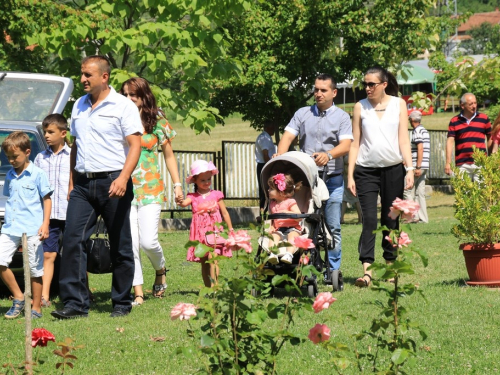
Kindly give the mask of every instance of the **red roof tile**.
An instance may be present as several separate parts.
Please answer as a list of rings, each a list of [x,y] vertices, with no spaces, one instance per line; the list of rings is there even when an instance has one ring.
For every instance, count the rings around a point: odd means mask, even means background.
[[[458,33],[464,33],[475,27],[479,27],[483,23],[487,22],[493,25],[500,24],[500,10],[493,11],[495,12],[477,13],[473,14],[467,21],[458,27]]]

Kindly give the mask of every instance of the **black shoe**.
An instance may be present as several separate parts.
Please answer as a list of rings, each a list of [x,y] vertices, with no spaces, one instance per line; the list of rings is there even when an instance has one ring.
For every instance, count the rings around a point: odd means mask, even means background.
[[[130,313],[130,309],[125,308],[121,307],[115,307],[113,311],[110,315],[110,317],[114,318],[115,317],[122,317],[127,315]]]
[[[69,308],[65,308],[61,310],[55,310],[51,312],[52,316],[58,319],[65,319],[80,318],[84,318],[88,317],[88,314]]]

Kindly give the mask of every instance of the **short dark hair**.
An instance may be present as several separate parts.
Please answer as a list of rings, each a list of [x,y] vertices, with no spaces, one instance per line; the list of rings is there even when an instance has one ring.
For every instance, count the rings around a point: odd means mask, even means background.
[[[14,148],[19,148],[23,153],[32,148],[31,147],[31,143],[29,138],[27,134],[21,131],[15,131],[8,135],[2,144],[2,149],[5,153]]]
[[[60,131],[67,130],[67,122],[66,118],[62,115],[57,113],[53,114],[51,114],[45,117],[42,123],[42,127],[44,130],[50,125],[55,125]]]
[[[322,73],[316,77],[316,80],[320,80],[324,81],[331,80],[331,89],[334,90],[336,89],[336,82],[332,76],[328,74]]]
[[[95,63],[98,67],[101,73],[107,73],[109,77],[111,70],[111,65],[108,58],[102,55],[90,55],[92,56],[88,56],[83,59],[81,65],[83,65],[89,63]]]

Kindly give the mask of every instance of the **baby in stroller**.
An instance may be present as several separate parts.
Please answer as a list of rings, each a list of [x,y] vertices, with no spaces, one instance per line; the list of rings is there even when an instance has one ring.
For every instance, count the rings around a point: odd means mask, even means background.
[[[293,197],[296,191],[300,190],[302,182],[294,182],[293,178],[288,174],[279,173],[268,178],[268,194],[270,201],[269,207],[271,214],[287,213],[290,214],[302,214],[295,199]],[[268,231],[272,238],[267,241],[267,246],[262,247],[268,251],[269,257],[268,262],[272,264],[277,264],[279,260],[278,256],[270,251],[269,249],[283,241],[293,244],[295,238],[299,237],[302,233],[301,219],[282,218],[284,219],[275,219],[271,221],[271,225]],[[291,264],[293,260],[293,256],[297,249],[294,245],[286,247],[286,251],[281,258],[281,263]]]

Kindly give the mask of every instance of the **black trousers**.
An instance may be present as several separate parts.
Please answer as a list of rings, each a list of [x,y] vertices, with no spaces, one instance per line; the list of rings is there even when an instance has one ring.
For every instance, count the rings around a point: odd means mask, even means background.
[[[264,212],[267,212],[267,207],[265,207],[265,193],[264,195],[263,187],[261,181],[261,173],[265,163],[257,163],[257,169],[256,167],[257,173],[258,184],[259,190],[259,205],[260,209],[264,209]],[[267,188],[267,186],[264,187]]]
[[[381,198],[381,215],[380,224],[390,229],[399,229],[399,217],[395,221],[388,216],[393,201],[397,198],[403,199],[405,173],[405,169],[402,163],[393,166],[381,168],[368,168],[360,166],[356,166],[354,173],[354,177],[356,185],[356,190],[359,200],[362,212],[362,231],[358,245],[359,259],[362,263],[373,263],[375,259],[375,244],[376,236],[373,232],[377,227],[377,200],[379,193]],[[384,238],[390,233],[387,231],[383,231],[382,245],[383,251],[383,258],[388,261],[392,261],[396,259],[396,252],[390,242]]]

